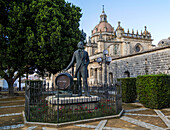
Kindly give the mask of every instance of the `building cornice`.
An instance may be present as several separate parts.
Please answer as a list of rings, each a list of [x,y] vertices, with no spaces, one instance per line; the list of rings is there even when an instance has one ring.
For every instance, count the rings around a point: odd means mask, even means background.
[[[112,61],[125,58],[130,57],[136,56],[149,53],[151,52],[155,52],[160,50],[169,49],[170,49],[170,45],[162,47],[156,47],[156,48],[145,51],[136,53],[135,54],[131,54],[123,56],[122,56],[115,58],[112,57]]]
[[[98,33],[100,32],[96,33],[95,33],[91,35],[91,37],[98,36],[101,34],[104,35],[113,35],[114,37],[114,33],[112,32],[104,32]]]

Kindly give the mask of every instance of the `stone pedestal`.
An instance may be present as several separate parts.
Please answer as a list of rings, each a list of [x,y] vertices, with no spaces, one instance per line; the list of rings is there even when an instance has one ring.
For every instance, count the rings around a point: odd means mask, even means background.
[[[59,104],[59,109],[65,108],[66,109],[78,110],[83,109],[83,110],[87,109],[90,110],[88,109],[92,110],[96,108],[95,107],[99,104],[97,104],[100,100],[101,99],[97,96],[93,96],[89,97],[85,96],[76,97],[72,96],[74,97],[59,97],[59,99],[55,96],[49,96],[47,97],[46,98],[47,102],[48,100],[48,104],[51,108],[52,106],[56,111],[57,109],[57,104]]]

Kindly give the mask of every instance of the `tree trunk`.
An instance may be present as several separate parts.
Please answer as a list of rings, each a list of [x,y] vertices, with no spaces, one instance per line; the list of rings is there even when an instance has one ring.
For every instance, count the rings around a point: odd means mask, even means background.
[[[14,96],[14,87],[13,86],[14,82],[12,81],[7,81],[8,85],[8,95],[10,96]]]

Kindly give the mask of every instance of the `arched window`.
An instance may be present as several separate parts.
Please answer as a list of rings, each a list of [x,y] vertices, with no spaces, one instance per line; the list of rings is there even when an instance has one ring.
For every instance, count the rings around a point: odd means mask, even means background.
[[[130,72],[129,71],[125,71],[125,73],[124,71],[125,77],[130,77]]]
[[[97,79],[97,68],[95,68],[95,79]]]
[[[140,47],[138,46],[136,46],[136,52],[140,52]]]
[[[139,43],[138,42],[135,46],[134,50],[136,51],[134,52],[139,52],[143,51],[143,48],[141,44]]]
[[[106,32],[107,31],[107,27],[104,27],[104,31]]]
[[[93,76],[93,69],[91,67],[90,72],[90,76]]]
[[[96,28],[96,33],[98,30],[98,28]]]

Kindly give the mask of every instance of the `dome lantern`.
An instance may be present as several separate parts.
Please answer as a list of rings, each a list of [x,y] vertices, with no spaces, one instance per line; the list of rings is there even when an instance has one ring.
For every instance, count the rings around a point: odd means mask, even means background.
[[[107,15],[105,13],[104,8],[104,4],[103,7],[102,14],[100,16],[100,22],[107,22]]]
[[[107,22],[107,15],[106,15],[104,10],[104,6],[103,4],[102,14],[100,16],[100,20],[99,24],[96,25],[92,31],[92,34],[98,33],[99,34],[101,30],[101,33],[105,32],[109,33],[113,33],[114,32],[114,28]]]

